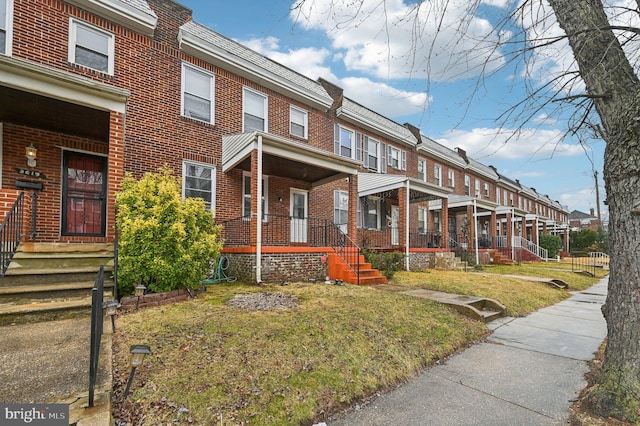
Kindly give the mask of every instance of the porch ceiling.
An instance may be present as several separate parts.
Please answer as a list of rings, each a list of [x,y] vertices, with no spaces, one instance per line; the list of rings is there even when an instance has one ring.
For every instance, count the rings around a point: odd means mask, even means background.
[[[418,202],[434,200],[445,198],[450,194],[451,189],[445,188],[402,175],[393,175],[373,173],[358,173],[358,192],[360,197],[364,196],[388,193],[392,194],[392,198],[397,198],[397,190],[406,186],[409,181],[409,198],[410,202]]]
[[[226,172],[235,168],[247,171],[251,171],[251,152],[258,149],[259,138],[262,138],[262,166],[264,174],[308,182],[315,186],[352,175],[357,173],[359,163],[355,161],[291,140],[262,132],[252,132],[223,137],[222,150],[222,171]]]

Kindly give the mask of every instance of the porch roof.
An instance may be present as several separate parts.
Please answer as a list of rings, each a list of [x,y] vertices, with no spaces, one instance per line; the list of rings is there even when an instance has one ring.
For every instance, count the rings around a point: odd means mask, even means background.
[[[448,199],[448,208],[456,208],[465,207],[473,204],[474,197],[469,196],[465,195],[450,195]],[[486,210],[491,211],[498,211],[498,204],[489,200],[481,198],[476,198],[476,204],[477,208]]]
[[[258,131],[232,135],[222,137],[222,172],[227,172],[237,167],[246,171],[251,171],[251,152],[258,149],[259,138],[262,138],[263,168],[263,173],[267,175],[285,177],[310,183],[316,186],[356,174],[360,163],[354,160],[343,157],[321,149],[275,135]]]
[[[358,192],[360,197],[398,190],[399,188],[406,187],[406,183],[409,182],[409,186],[410,192],[409,196],[410,202],[417,202],[445,198],[449,195],[451,189],[442,187],[403,175],[395,175],[372,173],[358,173]]]

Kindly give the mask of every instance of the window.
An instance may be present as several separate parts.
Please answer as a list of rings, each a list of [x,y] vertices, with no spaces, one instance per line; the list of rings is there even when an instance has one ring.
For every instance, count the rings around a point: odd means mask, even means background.
[[[189,118],[210,123],[214,121],[213,109],[214,89],[214,76],[206,71],[184,64],[182,66],[182,115]]]
[[[509,194],[510,203],[510,207],[511,205],[513,208],[514,204],[514,198],[513,194]]]
[[[470,188],[471,183],[471,179],[470,176],[466,175],[464,177],[465,183],[464,192],[465,190],[464,195],[469,196],[470,196],[471,192],[471,186]]]
[[[424,207],[418,207],[418,232],[422,234],[426,233],[427,229],[427,209]]]
[[[350,158],[354,158],[355,153],[354,144],[354,132],[348,129],[342,127],[338,125],[335,126],[334,145],[334,152],[339,155]]]
[[[486,198],[489,198],[490,192],[489,187],[489,183],[485,183],[484,186],[484,194]]]
[[[243,211],[242,216],[248,219],[251,215],[251,190],[253,186],[251,180],[250,174],[246,173],[243,176]],[[268,217],[268,205],[267,201],[268,187],[268,181],[265,175],[262,180],[262,205],[263,221],[266,221]]]
[[[101,72],[114,75],[114,36],[110,33],[71,18],[70,25],[69,53],[68,58],[69,62],[84,66]]]
[[[454,188],[455,186],[455,174],[454,170],[450,170],[452,169],[448,170],[448,183],[449,187]]]
[[[496,187],[496,201],[499,205],[501,202],[500,188]]]
[[[340,227],[346,234],[347,231],[346,226],[348,223],[348,192],[344,191],[334,190],[334,223]]]
[[[290,109],[290,134],[303,138],[308,138],[308,113],[301,109],[291,106]]]
[[[11,55],[12,39],[12,0],[0,0],[0,54]]]
[[[425,159],[419,158],[418,161],[418,179],[422,181],[426,181],[426,171],[427,163]]]
[[[212,211],[215,207],[215,167],[205,164],[185,161],[183,164],[183,197],[198,198],[202,198],[205,202],[208,209]]]
[[[245,88],[243,92],[243,132],[249,132],[254,130],[267,132],[268,130],[267,110],[268,100],[267,96],[252,90]]]
[[[434,229],[436,232],[440,232],[442,231],[441,220],[441,211],[434,211],[433,213],[434,225]]]
[[[506,206],[508,205],[508,194],[506,190],[503,190],[503,205]]]
[[[364,219],[364,227],[368,229],[381,229],[381,222],[382,212],[381,208],[382,204],[381,199],[377,197],[367,196],[369,197],[362,197],[361,200],[362,205],[361,209],[363,213]]]
[[[439,165],[434,165],[434,183],[439,186],[441,186],[442,182],[442,167]]]
[[[379,152],[380,143],[376,140],[365,136],[365,157],[364,159],[365,163],[365,167],[369,168],[369,169],[378,171],[380,166],[379,159]]]
[[[396,169],[401,170],[406,170],[406,152],[391,146],[389,146],[388,161],[388,165]]]
[[[480,197],[481,186],[481,182],[479,178],[478,180],[476,177],[475,182],[475,197]]]

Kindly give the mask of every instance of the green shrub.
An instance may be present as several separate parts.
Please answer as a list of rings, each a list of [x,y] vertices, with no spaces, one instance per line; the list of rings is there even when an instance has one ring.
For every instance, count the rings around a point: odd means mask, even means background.
[[[214,215],[207,210],[203,199],[181,198],[181,181],[167,168],[161,168],[158,173],[147,173],[138,181],[127,175],[122,184],[122,189],[116,196],[117,210],[117,225],[119,232],[118,283],[123,295],[134,293],[135,285],[144,284],[150,291],[163,292],[181,288],[195,288],[210,272],[210,261],[216,258],[222,247],[222,242],[217,238],[221,227],[214,225]]]
[[[547,250],[548,250],[548,258],[555,258],[559,253],[562,248],[562,240],[559,236],[555,235],[546,234],[542,234],[539,238],[539,246]]]
[[[367,262],[371,263],[372,267],[379,270],[381,272],[389,279],[393,278],[395,272],[404,269],[404,253],[396,251],[392,252],[381,252],[373,250],[363,250],[363,253]]]

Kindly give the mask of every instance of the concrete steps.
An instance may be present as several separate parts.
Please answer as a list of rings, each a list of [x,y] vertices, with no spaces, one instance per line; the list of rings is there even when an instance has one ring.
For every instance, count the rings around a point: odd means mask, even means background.
[[[355,268],[359,268],[359,280],[355,273],[351,269],[336,253],[330,253],[328,260],[328,271],[331,279],[337,279],[352,284],[369,285],[385,283],[387,280],[385,276],[380,274],[379,270],[372,268],[371,264],[366,262],[363,255],[359,255],[358,259],[359,263]]]
[[[106,249],[112,245],[100,244],[30,244],[20,247],[0,285],[0,325],[45,321],[77,317],[90,314],[92,290],[101,264],[105,266],[105,300],[112,300],[113,284],[111,273],[113,266],[113,252]]]

